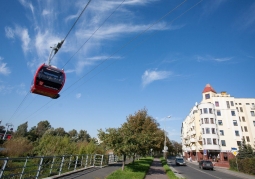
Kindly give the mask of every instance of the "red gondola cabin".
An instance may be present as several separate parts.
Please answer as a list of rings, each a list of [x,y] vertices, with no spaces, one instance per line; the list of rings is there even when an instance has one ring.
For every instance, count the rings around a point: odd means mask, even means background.
[[[65,82],[65,75],[64,71],[52,66],[44,64],[42,64],[38,69],[35,74],[31,87],[31,92],[37,94],[53,98],[53,99],[57,99],[60,96],[59,93],[63,87]]]

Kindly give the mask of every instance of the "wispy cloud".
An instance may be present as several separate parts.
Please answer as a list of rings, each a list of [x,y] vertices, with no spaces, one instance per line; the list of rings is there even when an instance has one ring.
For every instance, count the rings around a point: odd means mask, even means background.
[[[76,74],[82,72],[85,67],[98,63],[101,60],[88,60],[96,57],[93,57],[100,52],[104,46],[110,47],[110,42],[118,41],[122,37],[132,37],[132,35],[142,32],[150,27],[148,31],[154,31],[175,30],[183,27],[183,25],[179,26],[178,25],[174,26],[168,25],[163,20],[152,27],[149,26],[155,21],[149,19],[143,20],[141,15],[138,21],[136,11],[130,11],[130,7],[140,6],[144,6],[159,0],[130,0],[122,1],[110,0],[108,1],[102,0],[92,1],[66,40],[60,51],[63,54],[67,53],[72,54],[76,54],[78,49],[80,53],[75,56],[74,66],[75,66]],[[27,10],[27,16],[31,23],[30,27],[21,27],[17,21],[15,27],[5,27],[5,34],[8,39],[15,39],[17,36],[22,42],[22,48],[25,53],[31,53],[27,63],[32,70],[41,63],[46,61],[51,49],[49,48],[62,40],[82,10],[85,4],[83,0],[74,1],[76,3],[66,2],[66,6],[60,6],[54,1],[36,1],[18,0]],[[58,66],[61,58],[58,55],[54,58],[53,65]],[[66,7],[71,6],[75,13],[70,15],[70,8]],[[123,4],[112,14],[112,13],[123,1]],[[111,14],[113,15],[106,21],[104,20]],[[33,5],[36,3],[41,3],[37,5]]]
[[[255,25],[255,2],[253,2],[249,8],[245,10],[243,14],[239,17],[237,21],[237,25],[239,29],[246,29],[250,27],[254,27]]]
[[[13,29],[10,27],[6,26],[5,29],[5,34],[7,38],[14,39],[16,35],[21,41],[22,43],[22,48],[24,53],[28,53],[27,52],[30,48],[30,38],[28,33],[28,29],[20,27],[21,26],[15,26],[15,28]]]
[[[7,67],[7,63],[4,63],[1,61],[5,58],[0,57],[0,74],[7,75],[9,75],[11,72],[9,68]]]
[[[209,0],[211,1],[206,1],[206,3],[202,3],[205,5],[203,5],[203,9],[202,16],[207,16],[215,12],[221,5],[227,1],[228,0]]]
[[[208,56],[200,56],[198,55],[194,58],[199,62],[205,61],[209,61],[224,62],[229,61],[233,59],[233,57],[229,57],[217,58],[207,55]]]
[[[81,93],[77,93],[76,96],[77,99],[80,99],[81,97]]]
[[[169,71],[162,71],[150,70],[146,70],[142,76],[142,86],[144,87],[153,82],[158,80],[162,80],[168,78],[172,73]]]

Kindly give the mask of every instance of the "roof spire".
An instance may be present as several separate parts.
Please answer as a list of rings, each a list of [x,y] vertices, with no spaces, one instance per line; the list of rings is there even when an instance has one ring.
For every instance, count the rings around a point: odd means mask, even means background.
[[[210,84],[206,84],[206,85],[202,93],[211,92],[217,93],[216,92]]]

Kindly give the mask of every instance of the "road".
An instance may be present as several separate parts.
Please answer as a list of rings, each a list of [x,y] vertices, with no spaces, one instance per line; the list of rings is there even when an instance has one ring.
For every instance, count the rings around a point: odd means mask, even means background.
[[[199,169],[198,165],[196,164],[191,163],[187,163],[187,166],[177,166],[175,165],[175,161],[171,159],[168,159],[168,164],[178,173],[187,179],[208,179],[239,179],[241,178],[230,174],[228,174],[220,171],[223,169],[219,169],[215,168],[214,171],[210,170],[205,170]]]

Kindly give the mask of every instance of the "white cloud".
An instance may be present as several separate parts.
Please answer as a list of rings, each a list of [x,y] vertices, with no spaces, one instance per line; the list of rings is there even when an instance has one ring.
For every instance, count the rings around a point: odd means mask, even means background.
[[[34,14],[34,9],[33,5],[25,0],[19,0],[20,3],[25,7],[31,10],[32,14]]]
[[[80,99],[81,97],[81,93],[77,93],[76,96],[77,99]]]
[[[14,39],[16,35],[21,41],[22,43],[22,48],[24,53],[28,53],[27,52],[30,48],[30,38],[28,33],[28,29],[20,27],[21,26],[16,26],[15,29],[11,29],[13,28],[7,26],[6,28],[5,26],[5,34],[7,38],[9,38]]]
[[[198,56],[195,57],[198,62],[207,61],[211,61],[222,62],[229,61],[233,59],[233,57],[228,57],[220,58],[216,58],[208,55],[203,57],[203,56],[196,55]]]
[[[49,10],[45,9],[42,11],[42,14],[43,16],[48,15],[51,13]]]
[[[143,87],[144,87],[149,84],[157,80],[160,80],[168,78],[171,74],[171,72],[169,71],[156,71],[146,70],[142,76],[142,83]]]
[[[7,38],[14,38],[14,32],[12,28],[10,27],[5,27],[5,34]]]
[[[0,85],[0,93],[3,94],[10,94],[12,91],[13,87],[2,85]]]
[[[0,57],[0,70],[0,74],[7,75],[8,75],[12,72],[10,70],[6,65],[8,64],[6,63],[1,62],[4,58]]]

